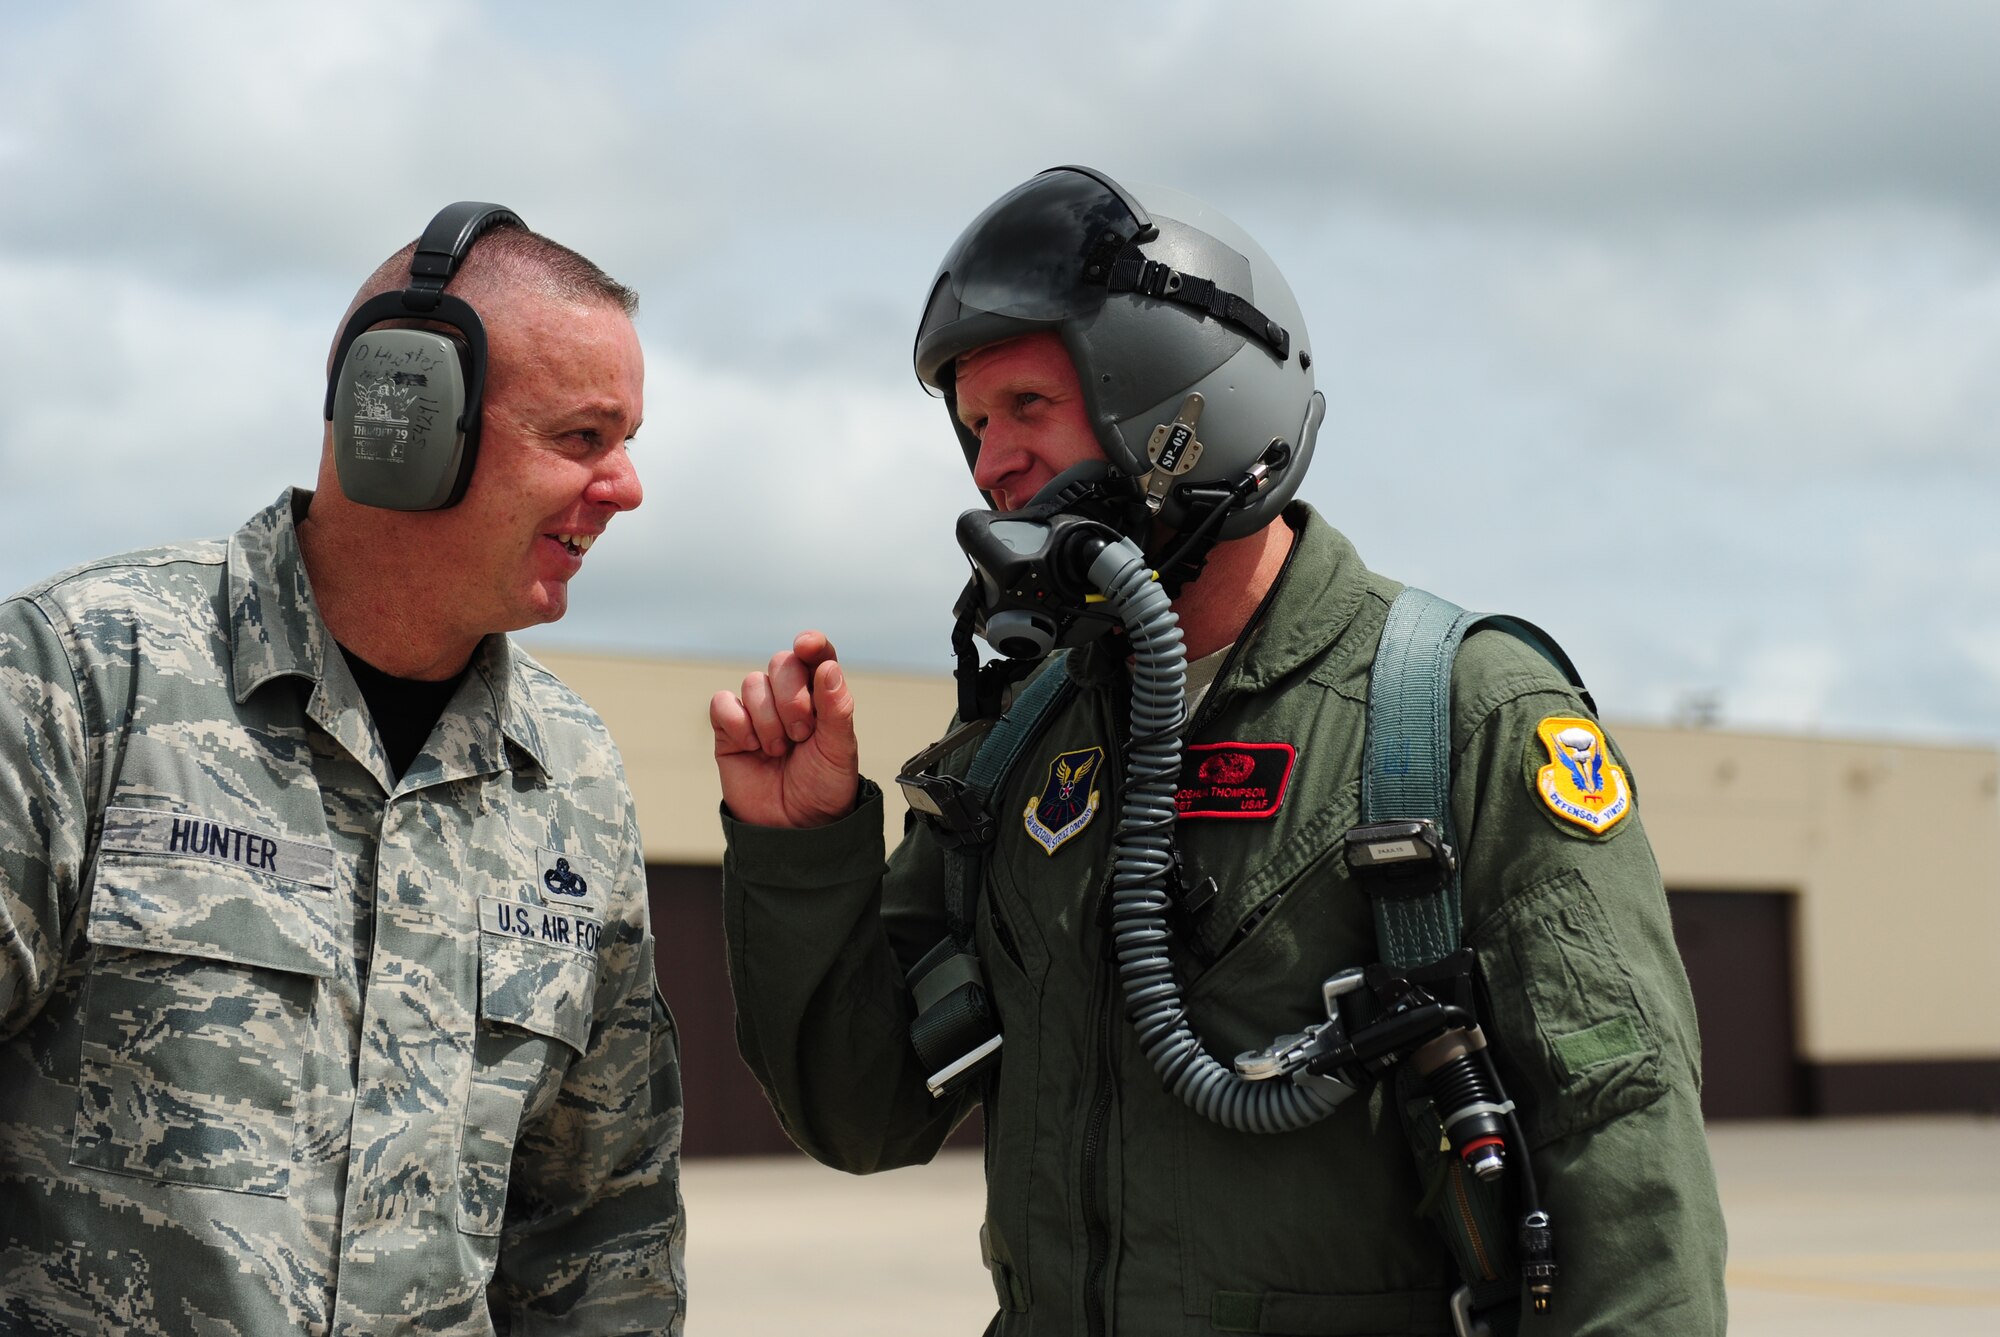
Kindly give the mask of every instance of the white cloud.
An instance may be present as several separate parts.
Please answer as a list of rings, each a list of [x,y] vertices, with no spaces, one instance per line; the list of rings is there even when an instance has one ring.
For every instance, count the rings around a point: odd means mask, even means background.
[[[741,375],[649,349],[646,426],[635,448],[648,500],[595,547],[566,622],[539,635],[566,645],[619,643],[716,655],[770,652],[809,625],[826,630],[855,663],[947,663],[949,609],[967,569],[951,540],[951,517],[979,503],[940,407],[908,385],[885,389],[808,369],[783,378]]]
[[[1383,570],[1475,606],[1515,610],[1551,626],[1618,714],[1663,717],[1689,688],[1721,689],[1725,721],[2000,738],[2000,585],[1988,536],[1999,502],[2000,240],[1983,128],[2000,119],[2000,90],[1986,74],[2000,12],[1960,2],[1802,12],[1783,0],[1719,5],[1558,0],[1525,13],[1469,0],[1074,6],[1027,0],[989,18],[791,3],[708,9],[365,1],[335,10],[223,3],[47,9],[11,22],[0,56],[0,433],[1,585],[116,547],[227,528],[311,469],[325,344],[352,284],[448,199],[496,198],[640,287],[651,378],[640,457],[650,499],[594,552],[558,641],[690,653],[760,653],[806,622],[824,623],[859,661],[943,665],[951,599],[963,577],[950,519],[974,499],[940,411],[914,388],[907,361],[914,314],[940,252],[974,211],[1040,166],[1076,160],[1213,197],[1263,241],[1294,281],[1310,321],[1331,411],[1306,491]]]
[[[0,234],[16,252],[136,263],[192,279],[252,281],[272,273],[357,274],[415,233],[429,213],[452,198],[501,198],[547,231],[581,233],[612,185],[628,176],[646,142],[598,54],[571,44],[555,49],[523,46],[491,28],[478,6],[455,0],[412,6],[388,0],[356,0],[337,7],[194,4],[167,6],[88,5],[27,35],[0,64],[0,121],[13,127]]]
[[[56,569],[114,550],[231,529],[290,482],[310,483],[320,447],[318,362],[329,337],[320,318],[288,315],[255,300],[226,299],[107,276],[85,265],[0,263],[0,309],[34,316],[0,323],[0,478],[6,481],[0,514],[10,538],[0,563],[0,583],[8,592]]]

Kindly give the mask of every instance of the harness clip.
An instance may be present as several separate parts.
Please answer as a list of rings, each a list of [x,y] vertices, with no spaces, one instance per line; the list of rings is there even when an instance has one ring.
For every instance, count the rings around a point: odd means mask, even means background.
[[[1456,1337],[1492,1337],[1492,1330],[1489,1324],[1474,1317],[1472,1305],[1472,1293],[1469,1286],[1461,1286],[1451,1295],[1450,1310]]]
[[[1349,1048],[1349,1040],[1340,1009],[1340,998],[1363,987],[1365,976],[1364,968],[1354,967],[1339,972],[1322,983],[1322,995],[1328,1019],[1299,1033],[1277,1037],[1265,1049],[1240,1053],[1232,1064],[1237,1074],[1246,1080],[1257,1081],[1288,1075],[1295,1083],[1316,1088],[1329,1102],[1337,1104],[1356,1093],[1357,1086],[1330,1072],[1315,1072],[1317,1062],[1332,1053]]]
[[[960,778],[939,772],[936,767],[948,756],[994,726],[991,719],[981,719],[964,723],[911,758],[896,778],[907,805],[930,825],[942,841],[953,847],[990,844],[997,830],[993,817],[973,795],[968,785]]]
[[[1447,884],[1456,870],[1456,854],[1431,820],[1425,819],[1385,821],[1354,826],[1344,834],[1345,855],[1351,875],[1367,894],[1404,898],[1433,894]]]

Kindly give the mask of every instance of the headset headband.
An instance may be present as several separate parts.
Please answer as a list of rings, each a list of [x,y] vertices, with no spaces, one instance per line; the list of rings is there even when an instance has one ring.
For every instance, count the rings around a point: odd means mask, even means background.
[[[475,432],[486,364],[486,340],[482,322],[469,304],[442,292],[476,240],[492,227],[509,224],[525,228],[523,220],[509,208],[486,202],[462,201],[446,206],[430,222],[419,239],[411,263],[411,283],[405,290],[377,295],[365,302],[348,322],[335,349],[323,416],[331,422],[339,370],[354,340],[374,324],[397,318],[428,319],[452,326],[465,336],[470,352],[465,410],[458,422],[460,432]]]

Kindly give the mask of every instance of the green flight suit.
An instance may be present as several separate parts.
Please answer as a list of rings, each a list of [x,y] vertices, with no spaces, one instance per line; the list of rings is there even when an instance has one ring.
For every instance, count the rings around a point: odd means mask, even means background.
[[[914,825],[883,869],[879,790],[865,782],[858,811],[832,826],[799,832],[748,827],[726,815],[725,905],[741,1047],[795,1141],[824,1163],[862,1173],[928,1160],[977,1098],[985,1104],[988,1201],[982,1243],[1000,1303],[998,1334],[1449,1334],[1453,1265],[1420,1209],[1417,1165],[1380,1084],[1306,1131],[1263,1136],[1228,1131],[1197,1116],[1163,1090],[1129,1027],[1103,928],[1125,711],[1113,641],[1070,658],[1080,688],[1019,758],[993,808],[998,821],[977,913],[977,945],[1005,1038],[997,1073],[975,1093],[934,1100],[910,1043],[905,967],[943,936],[943,855],[929,829]],[[1523,1334],[1722,1333],[1724,1230],[1699,1109],[1699,1038],[1656,864],[1636,814],[1597,835],[1558,817],[1533,787],[1551,757],[1536,728],[1547,717],[1588,715],[1575,694],[1531,648],[1504,634],[1476,634],[1463,645],[1453,677],[1453,806],[1464,872],[1465,941],[1476,949],[1491,1006],[1485,1023],[1533,1151],[1563,1270],[1554,1311],[1525,1320]],[[1338,969],[1377,960],[1370,902],[1349,878],[1339,838],[1357,819],[1368,674],[1395,583],[1367,571],[1347,542],[1301,505],[1285,516],[1300,534],[1275,592],[1198,711],[1185,741],[1290,743],[1297,757],[1276,811],[1265,818],[1180,820],[1188,886],[1212,875],[1220,886],[1176,959],[1195,1031],[1221,1061],[1324,1018],[1319,982]],[[1026,829],[1060,756],[1104,748],[1099,813],[1051,852]]]

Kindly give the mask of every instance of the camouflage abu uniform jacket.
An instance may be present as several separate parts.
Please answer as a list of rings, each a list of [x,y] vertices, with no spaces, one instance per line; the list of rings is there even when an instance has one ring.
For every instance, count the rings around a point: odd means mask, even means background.
[[[229,539],[128,554],[68,572],[0,605],[0,1333],[679,1333],[683,1309],[678,1154],[681,1116],[676,1034],[657,992],[635,816],[615,750],[592,711],[501,635],[486,639],[422,755],[395,782],[359,692],[314,608],[293,525],[310,494],[287,494]]]
[[[1069,661],[1079,690],[1022,753],[992,808],[998,824],[976,917],[977,944],[1005,1038],[996,1077],[962,1099],[933,1100],[907,1037],[912,1006],[902,969],[944,936],[940,845],[917,825],[883,866],[877,790],[847,820],[813,831],[754,829],[727,818],[726,913],[741,1046],[794,1138],[817,1159],[857,1173],[928,1160],[976,1098],[984,1102],[988,1204],[981,1240],[998,1296],[1002,1337],[1255,1332],[1335,1337],[1452,1332],[1446,1298],[1458,1280],[1419,1203],[1426,1188],[1381,1083],[1306,1131],[1264,1136],[1231,1132],[1196,1115],[1163,1089],[1128,1023],[1102,923],[1125,732],[1122,670],[1103,641]],[[1698,1105],[1698,1035],[1658,876],[1623,765],[1575,695],[1530,648],[1501,633],[1467,640],[1453,673],[1453,810],[1463,858],[1465,940],[1476,949],[1490,1002],[1484,1019],[1534,1154],[1563,1272],[1554,1312],[1524,1321],[1523,1337],[1723,1332],[1723,1226]],[[1187,927],[1176,957],[1194,1030],[1222,1061],[1324,1017],[1319,983],[1336,970],[1377,960],[1370,904],[1348,876],[1339,838],[1356,820],[1369,669],[1396,584],[1367,571],[1344,538],[1296,504],[1285,517],[1300,532],[1280,584],[1195,713],[1177,826],[1189,888],[1212,876],[1218,889]],[[1597,832],[1566,817],[1554,738],[1597,746],[1603,803]]]

